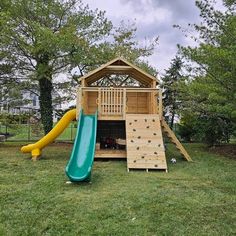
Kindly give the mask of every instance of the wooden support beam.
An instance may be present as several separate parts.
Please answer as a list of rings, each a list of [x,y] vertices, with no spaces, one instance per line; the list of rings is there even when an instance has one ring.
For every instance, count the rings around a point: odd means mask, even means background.
[[[120,90],[124,90],[124,89],[128,92],[140,92],[138,93],[142,92],[146,93],[149,92],[149,93],[153,92],[157,92],[159,90],[155,88],[147,88],[131,87],[126,87],[124,88],[119,88]],[[98,91],[100,87],[80,87],[85,91]],[[106,88],[105,86],[104,88]]]
[[[125,119],[126,115],[126,89],[123,89],[123,119]]]
[[[97,102],[98,108],[98,113],[99,117],[102,109],[101,108],[101,101],[102,103],[101,99],[102,97],[101,92],[101,88],[99,88],[98,93],[98,98]]]
[[[82,89],[80,86],[77,91],[77,95],[76,106],[76,120],[78,120],[79,113],[82,108]]]
[[[108,71],[117,72],[124,72],[131,71],[132,69],[132,67],[130,66],[125,66],[113,65],[115,66],[111,65],[109,66],[107,66],[104,70]]]
[[[115,81],[112,81],[112,80],[109,76],[105,76],[105,79],[106,77],[108,81],[112,83],[114,87],[118,86],[113,82]]]
[[[85,79],[82,79],[81,82],[81,87],[85,87],[86,86],[85,83]]]
[[[110,159],[115,158],[125,158],[123,159],[127,158],[127,155],[126,150],[115,150],[103,149],[99,149],[101,150],[96,150],[95,153],[95,158],[106,158]]]
[[[160,121],[163,117],[163,108],[162,95],[162,91],[163,90],[159,89],[159,113]]]
[[[161,121],[161,124],[163,128],[163,130],[174,144],[175,144],[176,147],[179,151],[184,157],[187,161],[192,161],[191,157],[189,155],[183,146],[177,138],[174,133],[170,128],[164,119],[164,117]]]
[[[122,81],[121,82],[118,86],[119,87],[120,87],[131,77],[129,75]]]

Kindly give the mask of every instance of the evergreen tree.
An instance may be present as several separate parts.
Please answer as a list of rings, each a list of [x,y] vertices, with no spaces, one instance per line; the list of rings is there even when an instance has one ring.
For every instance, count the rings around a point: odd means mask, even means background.
[[[193,47],[180,47],[182,54],[190,63],[191,75],[191,79],[182,84],[182,101],[186,112],[194,114],[203,125],[198,125],[199,129],[202,133],[202,137],[210,144],[218,143],[224,141],[228,141],[230,137],[235,130],[236,124],[236,49],[236,28],[235,1],[224,1],[226,11],[219,11],[214,8],[214,1],[205,1],[197,1],[196,4],[199,9],[202,20],[201,24],[194,24],[193,27],[198,35],[195,39],[199,42],[199,46]]]
[[[179,80],[183,77],[182,76],[181,72],[183,63],[180,57],[176,56],[171,62],[170,68],[165,71],[165,75],[161,78],[163,82],[162,81],[163,93],[163,104],[165,109],[164,111],[164,115],[166,120],[169,124],[171,128],[173,128],[174,120],[176,115],[179,108],[178,91],[177,89]]]

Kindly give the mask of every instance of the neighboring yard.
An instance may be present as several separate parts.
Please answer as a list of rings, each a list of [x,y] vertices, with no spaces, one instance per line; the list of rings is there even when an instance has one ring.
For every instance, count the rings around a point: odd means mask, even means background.
[[[6,128],[6,126],[2,125],[0,125],[0,133],[5,134],[7,129],[7,132],[11,135],[6,139],[9,141],[23,141],[32,140],[36,141],[43,137],[44,135],[43,131],[42,126],[41,124],[32,125],[32,123],[29,127],[27,124],[21,124],[17,125],[12,125]],[[70,141],[75,139],[77,129],[76,126],[76,122],[71,122],[68,126],[57,139],[57,140]],[[41,127],[37,130],[36,127]],[[55,122],[54,127],[56,124]]]
[[[19,144],[0,143],[0,150],[0,235],[110,235],[221,235],[236,235],[236,160],[206,152],[204,146],[199,144],[186,145],[195,163],[188,163],[182,160],[174,150],[172,144],[167,147],[168,158],[177,157],[177,164],[169,164],[169,173],[158,172],[133,171],[127,174],[125,161],[96,161],[93,168],[92,183],[72,184],[66,184],[67,178],[64,169],[69,157],[72,146],[54,144],[44,150],[45,159],[35,162],[29,161],[29,155],[20,154]]]

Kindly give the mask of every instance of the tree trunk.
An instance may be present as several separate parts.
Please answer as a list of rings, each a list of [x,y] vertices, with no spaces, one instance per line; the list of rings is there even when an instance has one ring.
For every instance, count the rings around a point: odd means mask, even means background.
[[[39,99],[40,105],[40,110],[41,118],[44,130],[44,133],[47,134],[53,127],[53,116],[52,97],[52,90],[53,88],[51,80],[45,77],[39,79],[39,83],[40,95]]]
[[[174,110],[171,116],[170,127],[172,130],[173,128],[174,122],[175,114]]]

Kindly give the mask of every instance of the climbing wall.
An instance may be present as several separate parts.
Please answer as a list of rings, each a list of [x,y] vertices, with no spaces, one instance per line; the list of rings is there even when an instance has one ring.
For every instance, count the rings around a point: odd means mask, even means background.
[[[127,151],[127,166],[128,170],[131,169],[146,169],[147,171],[150,169],[162,169],[167,170],[167,166],[164,147],[160,121],[158,114],[126,114],[126,129]]]

